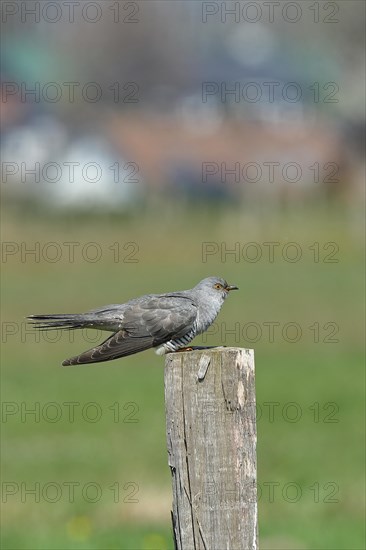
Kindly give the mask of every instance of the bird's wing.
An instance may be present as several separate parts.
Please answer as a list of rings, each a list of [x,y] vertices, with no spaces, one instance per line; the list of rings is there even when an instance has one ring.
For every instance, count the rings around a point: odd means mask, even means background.
[[[172,295],[151,295],[130,302],[124,310],[121,326],[121,330],[110,337],[97,347],[88,350],[77,356],[64,361],[63,366],[107,361],[126,356],[157,346],[174,338],[178,338],[186,334],[192,328],[197,316],[197,306],[193,300],[182,296]]]
[[[131,304],[124,312],[122,323],[122,328],[127,331],[131,337],[136,338],[149,336],[155,339],[154,345],[158,345],[171,339],[183,336],[192,328],[197,316],[197,305],[192,299],[174,294],[170,295],[165,294],[163,295],[150,295],[132,302]]]

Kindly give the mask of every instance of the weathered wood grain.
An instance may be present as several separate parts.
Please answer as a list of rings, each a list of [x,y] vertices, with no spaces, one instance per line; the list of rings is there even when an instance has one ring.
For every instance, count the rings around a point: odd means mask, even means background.
[[[173,504],[172,517],[176,550],[257,550],[256,438],[254,354],[253,350],[237,348],[214,348],[204,350],[174,353],[166,355],[165,376],[165,387],[167,442],[173,489]]]

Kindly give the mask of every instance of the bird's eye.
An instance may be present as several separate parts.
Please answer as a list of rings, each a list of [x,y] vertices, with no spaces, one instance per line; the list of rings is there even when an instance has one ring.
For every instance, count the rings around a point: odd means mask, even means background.
[[[220,283],[216,283],[214,286],[214,288],[219,290],[223,288],[221,284]]]

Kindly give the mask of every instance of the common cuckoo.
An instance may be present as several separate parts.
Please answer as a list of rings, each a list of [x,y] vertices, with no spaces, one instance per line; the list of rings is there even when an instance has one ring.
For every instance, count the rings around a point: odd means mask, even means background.
[[[160,355],[176,351],[187,346],[195,336],[204,332],[215,320],[229,292],[239,288],[234,285],[229,285],[224,279],[217,277],[208,277],[199,282],[193,289],[162,294],[149,294],[129,301],[124,304],[112,304],[80,314],[62,314],[32,315],[27,318],[33,323],[35,328],[42,330],[57,329],[77,329],[90,328],[113,332],[110,337],[99,345],[63,362],[63,366],[93,363],[107,361],[130,355],[152,348]]]

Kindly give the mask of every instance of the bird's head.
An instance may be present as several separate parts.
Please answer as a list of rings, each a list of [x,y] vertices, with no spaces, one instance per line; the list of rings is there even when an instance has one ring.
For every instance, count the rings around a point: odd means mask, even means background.
[[[218,277],[208,277],[199,282],[196,286],[196,289],[203,291],[211,298],[215,301],[224,301],[228,295],[231,290],[238,290],[238,287],[234,285],[229,285],[225,279]]]

